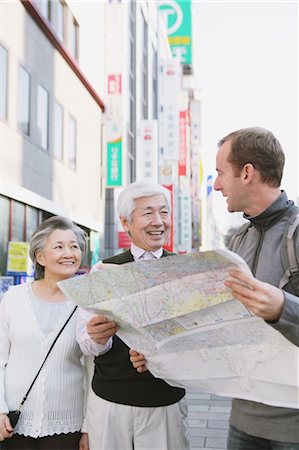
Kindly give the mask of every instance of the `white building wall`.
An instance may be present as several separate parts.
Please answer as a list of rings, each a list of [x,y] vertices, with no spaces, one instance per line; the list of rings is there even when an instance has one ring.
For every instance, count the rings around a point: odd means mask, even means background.
[[[39,202],[43,205],[47,205],[48,211],[52,213],[63,213],[87,227],[99,231],[103,229],[104,206],[101,179],[102,152],[101,131],[102,112],[100,107],[64,59],[42,32],[36,23],[27,12],[20,1],[2,4],[2,13],[5,17],[1,27],[1,42],[8,51],[9,94],[8,120],[2,123],[2,140],[1,144],[2,166],[2,193],[7,196],[19,196],[33,203]],[[17,129],[18,79],[18,64],[24,65],[31,74],[31,136],[26,136]],[[49,151],[44,150],[37,145],[37,109],[37,86],[39,82],[49,93],[50,105],[50,124]],[[53,123],[53,100],[57,101],[64,107],[63,118],[63,160],[57,160],[52,156],[53,144],[51,131]],[[77,162],[75,171],[68,167],[68,120],[70,114],[77,122]]]

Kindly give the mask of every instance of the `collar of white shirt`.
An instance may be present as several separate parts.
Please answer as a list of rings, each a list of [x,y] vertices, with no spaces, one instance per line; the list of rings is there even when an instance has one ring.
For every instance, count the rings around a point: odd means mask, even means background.
[[[163,252],[163,248],[161,248],[155,251],[148,252],[132,243],[131,244],[131,252],[134,258],[134,260],[145,259],[158,259],[162,256]]]

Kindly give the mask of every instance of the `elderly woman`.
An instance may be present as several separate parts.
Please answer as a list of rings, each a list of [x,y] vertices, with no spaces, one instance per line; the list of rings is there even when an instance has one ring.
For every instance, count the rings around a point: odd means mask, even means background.
[[[55,216],[44,221],[34,232],[30,242],[30,256],[35,266],[36,280],[30,283],[14,286],[5,294],[0,305],[0,433],[1,449],[49,449],[53,450],[64,449],[72,450],[88,448],[86,435],[81,439],[81,429],[83,417],[84,389],[83,391],[84,369],[81,363],[82,354],[75,338],[76,311],[68,322],[51,351],[24,404],[18,423],[13,430],[7,413],[17,409],[40,367],[55,338],[75,308],[74,304],[66,298],[57,285],[58,281],[74,276],[80,266],[85,250],[85,232],[66,218]]]

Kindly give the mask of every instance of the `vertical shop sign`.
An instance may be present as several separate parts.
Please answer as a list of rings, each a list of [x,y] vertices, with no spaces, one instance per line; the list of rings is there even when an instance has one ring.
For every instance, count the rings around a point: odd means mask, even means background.
[[[121,74],[112,74],[108,75],[108,94],[111,95],[120,95],[122,92],[122,79]]]
[[[187,173],[187,111],[180,111],[180,115],[179,138],[179,153],[178,170],[178,174],[181,176],[185,176]]]
[[[160,11],[167,28],[168,39],[173,56],[178,58],[181,64],[189,65],[192,64],[192,27],[191,4],[191,0],[161,0],[159,8]]]
[[[91,231],[90,232],[90,241],[91,261],[91,265],[93,265],[98,262],[101,258],[100,257],[100,238],[101,236],[99,232]]]
[[[105,2],[105,34],[108,36],[113,35],[113,39],[109,39],[105,41],[105,90],[106,94],[105,103],[105,114],[106,162],[106,186],[112,188],[121,186],[123,177],[122,174],[123,168],[122,164],[123,152],[123,78],[123,68],[124,40],[123,38],[125,30],[124,25],[125,25],[123,5],[119,1],[109,2]]]
[[[117,139],[117,140],[107,143],[107,186],[112,187],[121,186],[122,182],[122,142],[121,138]]]
[[[109,120],[122,120],[122,114],[123,116],[122,109],[122,74],[109,74],[107,80],[107,88],[106,111],[106,118]]]
[[[169,230],[169,234],[167,239],[163,247],[166,250],[170,252],[173,252],[174,250],[174,229],[173,225],[174,221],[174,216],[173,197],[173,184],[169,185],[163,185],[170,191],[171,195],[171,225]]]
[[[159,154],[161,160],[178,160],[179,146],[179,94],[181,87],[181,69],[177,61],[171,60],[164,60],[160,67],[159,90]]]
[[[126,248],[130,248],[131,242],[131,240],[127,233],[128,232],[123,231],[119,231],[118,234],[118,247],[121,248],[125,249]]]
[[[140,150],[138,153],[138,158],[139,162],[138,169],[138,179],[143,180],[154,181],[158,181],[158,153],[157,130],[157,120],[142,120],[140,127]]]
[[[173,196],[174,192],[173,175],[173,165],[169,163],[162,163],[160,167],[160,184],[161,184],[170,191],[171,195],[171,224],[168,237],[163,247],[166,251],[173,252],[174,250],[174,205]]]
[[[182,253],[187,253],[191,251],[192,247],[192,239],[191,204],[191,199],[189,190],[185,189],[181,189],[180,196],[180,200],[181,206],[180,204],[181,218],[181,232],[179,252]]]
[[[122,185],[122,146],[121,129],[122,107],[122,78],[121,74],[109,74],[107,80],[107,103],[106,112],[107,122],[106,120],[107,128],[107,187],[117,187]]]

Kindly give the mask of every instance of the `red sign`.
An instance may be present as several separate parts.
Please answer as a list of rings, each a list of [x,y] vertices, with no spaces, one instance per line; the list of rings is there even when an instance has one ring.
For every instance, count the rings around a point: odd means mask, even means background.
[[[130,248],[131,244],[131,241],[127,233],[128,232],[123,231],[119,231],[121,232],[118,232],[118,247],[121,248]]]
[[[168,238],[165,243],[163,247],[166,250],[170,252],[173,252],[174,250],[174,233],[173,224],[174,220],[173,201],[173,184],[169,185],[162,185],[166,188],[171,192],[171,211],[172,209],[171,216],[171,224],[169,232]]]
[[[120,95],[122,91],[122,78],[121,74],[110,74],[112,75],[108,75],[108,94],[115,95]]]
[[[180,111],[179,118],[179,151],[178,170],[178,174],[183,176],[187,175],[187,111]]]

